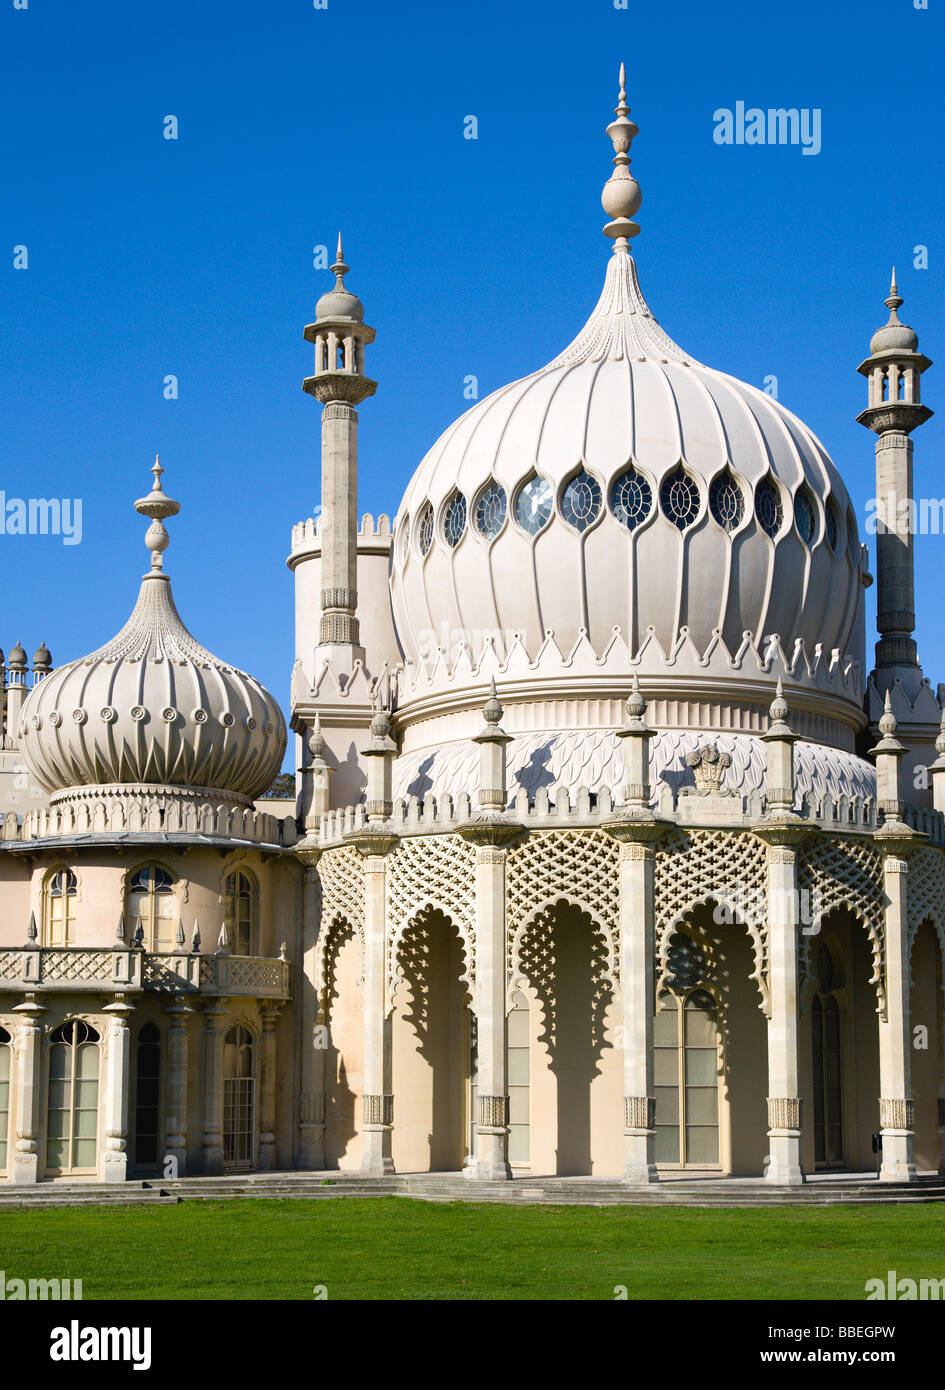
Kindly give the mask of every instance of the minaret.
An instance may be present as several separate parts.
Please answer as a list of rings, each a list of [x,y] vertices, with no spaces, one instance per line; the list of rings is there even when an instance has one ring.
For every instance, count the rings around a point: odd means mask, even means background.
[[[895,676],[895,668],[907,668],[905,676],[918,672],[919,664],[914,634],[915,622],[913,537],[915,526],[911,433],[934,413],[920,402],[920,376],[932,363],[918,351],[917,333],[899,321],[897,310],[904,301],[899,295],[893,268],[890,292],[885,302],[890,311],[889,322],[872,337],[869,357],[856,369],[869,380],[869,405],[856,419],[876,434],[877,562],[877,615],[876,672],[878,685],[888,688]]]
[[[349,671],[358,659],[364,664],[357,615],[357,405],[376,391],[376,383],[364,375],[365,346],[374,341],[375,331],[363,323],[363,303],[343,285],[349,268],[343,261],[342,241],[339,233],[337,259],[331,269],[337,278],[335,288],[318,299],[315,322],[304,329],[304,338],[315,344],[315,374],[302,382],[304,391],[316,397],[324,406],[322,421],[321,614],[318,644],[336,658],[338,666]]]

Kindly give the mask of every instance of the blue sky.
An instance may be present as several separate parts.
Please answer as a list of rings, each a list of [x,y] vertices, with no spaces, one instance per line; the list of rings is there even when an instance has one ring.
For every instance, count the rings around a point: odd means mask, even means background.
[[[917,11],[914,0],[642,5],[482,0],[473,6],[296,0],[121,3],[7,2],[0,16],[3,176],[0,182],[0,488],[9,496],[82,497],[83,543],[70,547],[53,537],[0,537],[1,646],[47,644],[60,662],[104,642],[125,621],[147,558],[132,500],[147,490],[154,451],[160,450],[168,491],[183,503],[166,560],[184,620],[211,650],[256,674],[287,704],[292,652],[292,583],[284,564],[291,526],[319,502],[319,407],[300,390],[313,356],[301,333],[331,275],[313,268],[313,249],[344,231],[349,278],[378,334],[368,365],[380,388],[360,410],[361,510],[393,512],[414,468],[440,432],[464,409],[463,378],[475,374],[482,395],[548,361],[573,337],[597,299],[609,252],[599,200],[612,152],[604,131],[616,99],[616,68],[625,60],[632,114],[640,128],[632,163],[645,195],[634,249],[646,297],[665,329],[698,358],[757,384],[776,374],[780,398],[821,436],[863,515],[873,488],[873,438],[853,420],[867,398],[856,368],[881,322],[891,263],[923,351],[942,362],[924,378],[925,398],[939,413],[915,435],[918,493],[945,496],[941,465],[945,360],[942,71],[943,5]],[[823,150],[813,158],[796,147],[722,147],[713,142],[713,112],[746,105],[820,109]],[[940,579],[945,537],[918,538],[919,645],[932,684],[945,677]],[[29,270],[12,269],[15,245],[28,246]],[[179,399],[163,399],[166,375],[179,377]],[[178,116],[179,139],[162,138],[167,114]],[[464,117],[478,117],[478,140],[463,139]],[[914,246],[928,246],[928,269],[913,267]]]

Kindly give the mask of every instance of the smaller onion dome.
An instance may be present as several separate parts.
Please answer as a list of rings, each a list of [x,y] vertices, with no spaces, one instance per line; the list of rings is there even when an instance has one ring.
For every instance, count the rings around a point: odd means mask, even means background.
[[[35,670],[51,670],[52,662],[51,654],[43,641],[40,645],[36,650],[33,657],[33,666]]]
[[[18,640],[8,655],[7,662],[7,666],[15,668],[25,668],[27,665],[27,654]]]
[[[316,320],[335,319],[347,319],[361,323],[364,318],[364,307],[359,298],[344,287],[344,275],[351,269],[343,261],[342,239],[339,231],[337,255],[336,262],[329,268],[336,276],[336,286],[321,296],[316,305]]]
[[[898,309],[904,303],[897,290],[895,268],[893,268],[889,295],[884,302],[890,310],[889,322],[874,334],[870,343],[871,355],[889,351],[899,351],[916,352],[918,348],[918,336],[912,328],[901,323],[898,317]]]

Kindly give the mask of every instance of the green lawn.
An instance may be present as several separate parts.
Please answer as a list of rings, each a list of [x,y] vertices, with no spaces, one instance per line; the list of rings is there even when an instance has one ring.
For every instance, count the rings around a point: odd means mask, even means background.
[[[190,1201],[162,1208],[64,1208],[0,1212],[0,1266],[8,1277],[82,1277],[84,1298],[200,1299],[311,1299],[315,1285],[326,1285],[328,1299],[613,1299],[616,1285],[626,1285],[629,1298],[682,1299],[835,1298],[862,1301],[865,1281],[893,1269],[912,1278],[945,1276],[945,1206],[716,1210],[433,1204],[397,1197],[375,1199]]]

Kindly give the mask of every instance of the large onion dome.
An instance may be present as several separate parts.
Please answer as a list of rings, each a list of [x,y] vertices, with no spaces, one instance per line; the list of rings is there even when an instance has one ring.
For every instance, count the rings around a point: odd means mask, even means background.
[[[281,766],[286,744],[285,722],[276,700],[257,680],[208,652],[190,633],[178,613],[161,556],[169,541],[162,519],[179,512],[179,504],[164,493],[161,482],[162,468],[156,459],[152,492],[135,503],[136,510],[152,519],[144,541],[152,553],[151,569],[143,578],[136,606],[121,631],[97,651],[56,669],[32,689],[22,708],[19,730],[20,749],[33,776],[45,790],[53,794],[88,786],[158,784],[173,788],[202,789],[251,800],[267,789]]]
[[[601,658],[618,633],[634,661],[647,642],[668,654],[686,641],[700,657],[726,652],[734,672],[747,669],[738,654],[747,641],[763,658],[762,680],[788,674],[767,664],[773,642],[792,664],[791,678],[804,684],[813,665],[821,672],[861,660],[862,592],[865,579],[854,509],[837,470],[815,434],[772,395],[698,361],[663,332],[643,297],[629,245],[641,196],[625,155],[637,127],[629,120],[622,88],[617,120],[607,129],[618,155],[603,200],[614,244],[600,300],[575,340],[546,366],[490,394],[459,418],[431,448],[410,481],[396,516],[391,588],[398,638],[413,669],[451,666],[461,642],[474,669],[487,646],[502,660],[515,640],[534,658],[550,635],[564,655],[584,639]],[[840,693],[858,707],[861,692],[854,683]]]

